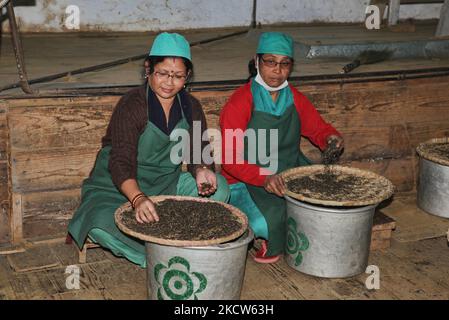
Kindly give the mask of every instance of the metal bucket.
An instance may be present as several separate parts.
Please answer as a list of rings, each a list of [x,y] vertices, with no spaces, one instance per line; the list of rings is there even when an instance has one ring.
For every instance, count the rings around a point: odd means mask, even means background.
[[[419,172],[417,196],[417,203],[419,208],[431,214],[446,218],[449,218],[449,167],[434,162],[420,157],[419,166]]]
[[[253,231],[249,228],[241,237],[234,241],[218,245],[199,247],[178,247],[162,245],[149,242],[146,243],[147,263],[148,297],[153,300],[217,300],[221,299],[234,300],[240,299],[240,295],[243,282],[249,243],[254,239]]]
[[[341,278],[350,277],[365,272],[368,262],[374,213],[376,205],[367,206],[348,209],[339,207],[326,207],[308,204],[298,201],[286,196],[287,204],[287,225],[286,260],[289,266],[303,273],[315,276],[329,278]]]

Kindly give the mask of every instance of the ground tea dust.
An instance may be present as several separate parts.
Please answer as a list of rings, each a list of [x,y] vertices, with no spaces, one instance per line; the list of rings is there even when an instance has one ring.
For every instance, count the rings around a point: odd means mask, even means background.
[[[239,219],[226,208],[218,203],[202,202],[188,200],[182,201],[170,199],[165,200],[155,204],[156,210],[160,219],[158,222],[141,224],[136,221],[134,211],[128,211],[123,213],[123,218],[122,223],[130,229],[136,232],[158,238],[172,240],[197,241],[210,240],[228,236],[240,229],[242,225]]]
[[[388,187],[376,179],[365,177],[333,170],[326,166],[325,171],[300,177],[287,181],[287,188],[294,193],[300,194],[308,198],[326,201],[362,201],[369,200],[376,197],[379,193]]]

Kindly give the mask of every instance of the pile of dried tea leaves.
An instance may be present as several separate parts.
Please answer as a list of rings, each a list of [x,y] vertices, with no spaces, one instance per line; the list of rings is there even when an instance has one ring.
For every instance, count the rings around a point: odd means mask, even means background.
[[[330,166],[326,166],[326,170],[312,174],[295,178],[291,180],[287,181],[287,188],[294,193],[299,194],[305,197],[325,201],[362,201],[369,200],[376,197],[380,192],[389,186],[381,180],[370,178],[336,170],[332,170]]]
[[[136,220],[134,211],[123,212],[122,223],[128,228],[138,233],[162,239],[175,240],[197,241],[217,239],[231,235],[242,228],[242,222],[228,209],[219,203],[209,202],[203,202],[188,200],[181,200],[167,199],[155,204],[156,210],[160,221],[151,223],[140,224]]]

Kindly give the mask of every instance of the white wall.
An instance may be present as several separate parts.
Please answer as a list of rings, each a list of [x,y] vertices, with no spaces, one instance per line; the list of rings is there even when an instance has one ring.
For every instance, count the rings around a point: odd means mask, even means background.
[[[15,11],[21,32],[59,32],[67,30],[64,25],[66,17],[65,8],[70,5],[77,5],[80,10],[80,31],[154,31],[176,29],[216,28],[225,27],[246,26],[250,24],[251,20],[253,0],[94,0],[36,0],[36,6],[22,6],[15,7]],[[257,0],[257,21],[263,24],[287,23],[330,22],[362,22],[365,16],[364,12],[369,0]],[[425,19],[438,18],[441,4],[429,4],[425,5],[409,5],[401,7],[400,18],[406,18]],[[9,24],[4,20],[4,30],[8,30]]]

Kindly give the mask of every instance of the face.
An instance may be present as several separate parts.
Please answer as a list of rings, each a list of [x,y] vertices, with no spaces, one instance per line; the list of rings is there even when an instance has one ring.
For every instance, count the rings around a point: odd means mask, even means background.
[[[259,72],[263,80],[271,87],[277,87],[287,80],[291,72],[293,64],[292,60],[287,56],[275,54],[264,54],[259,60]]]
[[[166,58],[161,62],[154,66],[154,72],[148,76],[150,86],[160,100],[169,100],[175,97],[175,96],[184,86],[187,77],[186,68],[182,59],[180,58]]]

